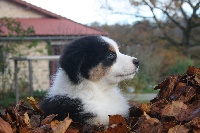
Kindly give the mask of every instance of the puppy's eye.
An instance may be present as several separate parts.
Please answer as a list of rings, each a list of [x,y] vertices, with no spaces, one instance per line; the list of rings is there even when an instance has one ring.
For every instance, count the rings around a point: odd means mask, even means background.
[[[112,59],[116,58],[116,53],[112,53],[114,52],[110,53],[109,54],[107,57],[107,59]]]

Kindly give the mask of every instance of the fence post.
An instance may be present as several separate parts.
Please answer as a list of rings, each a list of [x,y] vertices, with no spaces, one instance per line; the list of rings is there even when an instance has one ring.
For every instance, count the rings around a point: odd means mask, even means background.
[[[14,62],[14,67],[15,75],[14,73],[15,87],[15,94],[16,100],[16,104],[18,104],[19,100],[19,95],[18,82],[18,65],[17,67],[18,63],[17,59],[15,59]]]
[[[33,70],[32,65],[32,61],[30,60],[28,60],[29,70],[29,86],[30,92],[30,96],[33,96],[33,76],[32,75],[33,71],[32,68]]]

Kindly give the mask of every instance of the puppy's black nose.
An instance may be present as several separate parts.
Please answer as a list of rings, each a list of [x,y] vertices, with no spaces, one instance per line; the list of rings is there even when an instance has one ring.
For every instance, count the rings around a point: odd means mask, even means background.
[[[133,59],[133,64],[137,67],[139,67],[139,60],[137,59]]]

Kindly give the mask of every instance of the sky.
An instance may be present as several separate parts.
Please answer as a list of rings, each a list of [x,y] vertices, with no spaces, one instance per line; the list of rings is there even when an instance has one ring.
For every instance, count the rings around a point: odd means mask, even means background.
[[[105,9],[106,5],[110,5],[113,7],[117,8],[117,11],[122,11],[128,13],[134,13],[135,11],[131,6],[128,0],[24,0],[27,2],[47,10],[60,15],[67,18],[82,24],[86,24],[88,25],[94,22],[97,22],[101,24],[108,24],[110,25],[118,23],[119,24],[131,24],[137,20],[137,19],[132,16],[128,15],[123,15],[111,13],[110,11]]]

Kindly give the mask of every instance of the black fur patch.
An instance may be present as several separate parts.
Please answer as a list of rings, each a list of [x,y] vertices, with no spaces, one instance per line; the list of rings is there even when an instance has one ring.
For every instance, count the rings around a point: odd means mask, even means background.
[[[59,61],[61,68],[65,70],[66,73],[69,77],[71,81],[75,84],[79,83],[80,81],[80,76],[85,78],[88,79],[89,79],[89,72],[92,68],[96,66],[101,62],[102,62],[105,67],[105,68],[112,65],[116,60],[116,53],[110,50],[109,49],[110,45],[99,36],[88,36],[74,41],[70,44],[66,46],[60,58],[60,61]],[[112,55],[112,53],[114,55],[114,59]]]
[[[95,116],[93,115],[95,114],[87,113],[83,113],[83,105],[79,99],[72,99],[66,96],[52,96],[54,97],[47,98],[43,100],[40,104],[40,108],[45,112],[44,115],[45,117],[52,114],[58,114],[58,116],[54,118],[58,120],[63,120],[68,116],[68,112],[70,117],[74,122],[84,123],[89,119]]]

